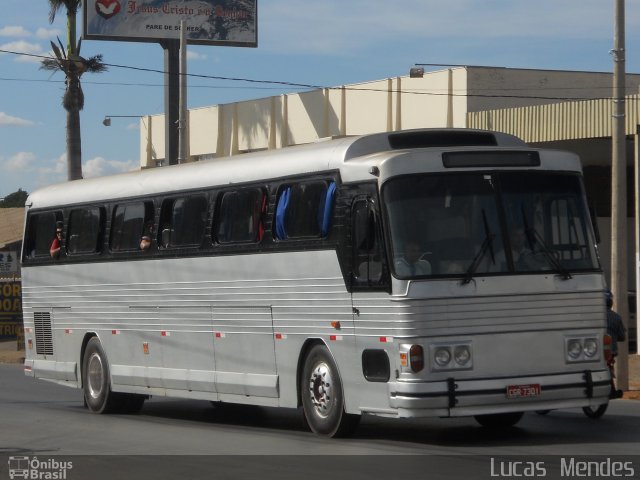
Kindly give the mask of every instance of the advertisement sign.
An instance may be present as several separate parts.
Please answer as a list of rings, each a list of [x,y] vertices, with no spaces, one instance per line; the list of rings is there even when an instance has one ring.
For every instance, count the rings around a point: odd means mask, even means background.
[[[0,251],[0,276],[19,275],[19,259],[17,251]]]
[[[22,313],[21,292],[21,282],[8,281],[6,282],[0,282],[0,339],[15,339],[23,323]]]
[[[180,21],[185,20],[187,44],[196,44],[250,47],[257,47],[257,0],[83,0],[83,37],[87,39],[155,42],[168,39],[178,40],[180,36]]]

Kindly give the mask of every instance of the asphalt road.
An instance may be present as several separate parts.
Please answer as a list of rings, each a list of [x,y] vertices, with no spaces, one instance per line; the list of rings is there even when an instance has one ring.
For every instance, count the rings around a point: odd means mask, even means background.
[[[306,430],[298,411],[244,406],[213,407],[209,402],[156,398],[147,401],[139,415],[95,415],[83,408],[81,391],[25,377],[20,365],[0,365],[0,480],[7,478],[5,456],[36,456],[40,459],[70,457],[77,463],[66,478],[71,480],[89,475],[93,478],[119,478],[242,478],[252,474],[245,469],[258,469],[262,478],[350,478],[387,478],[429,468],[452,478],[492,478],[492,469],[491,458],[505,457],[526,463],[540,457],[555,472],[559,457],[601,459],[610,456],[635,463],[635,475],[640,476],[640,400],[617,400],[611,403],[605,416],[599,420],[587,419],[580,410],[554,411],[545,416],[526,414],[517,427],[499,433],[479,426],[472,418],[399,420],[365,417],[355,435],[347,439],[321,439]],[[396,457],[392,455],[411,455],[416,457]]]

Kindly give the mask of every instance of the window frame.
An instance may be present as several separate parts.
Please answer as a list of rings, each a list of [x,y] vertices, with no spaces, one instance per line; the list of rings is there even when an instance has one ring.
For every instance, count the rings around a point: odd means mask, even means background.
[[[117,255],[139,251],[140,251],[140,241],[145,231],[145,226],[151,222],[155,223],[155,206],[153,200],[148,198],[130,201],[126,201],[121,203],[113,204],[111,208],[111,221],[109,227],[109,232],[108,244],[109,250],[112,254]],[[144,214],[141,228],[138,236],[138,240],[134,245],[129,248],[121,248],[115,249],[113,245],[114,243],[114,228],[116,225],[116,215],[120,207],[128,208],[135,205],[142,205],[144,210]]]
[[[272,229],[274,241],[279,242],[288,242],[318,240],[323,240],[330,237],[333,225],[333,216],[335,208],[338,186],[337,181],[333,178],[324,178],[317,178],[303,179],[296,181],[286,182],[278,186],[272,219]],[[298,207],[292,207],[291,199],[296,188],[303,186],[308,186],[313,184],[324,185],[323,200],[318,203],[314,216],[317,222],[317,233],[306,235],[299,235],[295,230],[293,235],[287,230],[292,226],[288,224],[291,215],[298,214],[299,210],[291,210]],[[285,225],[282,227],[280,221],[281,201],[286,201],[287,203],[283,208],[283,213]],[[327,214],[327,205],[330,211]],[[319,218],[322,212],[322,219]]]
[[[78,206],[69,209],[67,215],[67,224],[63,234],[63,247],[66,255],[72,257],[98,255],[102,254],[104,249],[104,240],[106,231],[105,226],[106,215],[104,207],[99,206],[91,204],[91,205]],[[96,210],[99,214],[95,248],[93,251],[80,251],[72,252],[70,251],[71,243],[71,239],[74,234],[74,212],[84,211]],[[80,230],[85,231],[84,221]]]
[[[158,214],[157,231],[156,239],[159,250],[175,250],[186,249],[190,250],[200,248],[205,242],[207,235],[207,228],[210,216],[211,206],[210,196],[205,192],[186,192],[182,194],[177,194],[165,197],[160,199],[160,205]],[[175,207],[177,200],[190,201],[197,199],[201,199],[204,203],[205,208],[201,210],[202,222],[199,240],[192,243],[174,243],[175,239]],[[165,243],[164,234],[165,230],[169,230],[169,241]],[[168,225],[171,226],[170,230],[164,227]],[[170,208],[165,207],[170,203]]]
[[[269,189],[260,185],[249,185],[236,189],[230,189],[219,191],[215,204],[214,213],[211,224],[211,231],[210,238],[213,244],[224,247],[235,245],[259,245],[264,242],[265,226],[269,204]],[[223,224],[222,215],[226,214],[224,205],[225,199],[228,195],[233,194],[237,195],[252,192],[260,192],[261,196],[259,211],[253,210],[253,214],[244,220],[252,219],[252,229],[256,231],[252,239],[241,239],[221,240],[221,228]],[[258,211],[258,217],[256,222],[255,215]]]

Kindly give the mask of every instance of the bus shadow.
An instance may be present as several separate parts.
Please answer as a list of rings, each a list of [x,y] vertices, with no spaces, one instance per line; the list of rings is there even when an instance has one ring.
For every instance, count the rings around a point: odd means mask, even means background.
[[[301,410],[291,409],[262,407],[258,406],[215,402],[183,400],[164,400],[157,402],[146,402],[140,413],[141,416],[152,417],[159,419],[181,420],[194,422],[220,425],[276,429],[290,431],[308,431]]]
[[[409,419],[362,422],[356,434],[358,438],[370,440],[394,442],[407,442],[417,444],[453,447],[482,448],[496,446],[527,446],[576,445],[594,443],[613,443],[623,441],[640,441],[640,418],[613,414],[606,414],[603,418],[595,420],[588,418],[579,411],[559,411],[543,416],[531,412],[526,414],[516,426],[502,429],[491,429],[480,426],[473,418],[414,420]]]

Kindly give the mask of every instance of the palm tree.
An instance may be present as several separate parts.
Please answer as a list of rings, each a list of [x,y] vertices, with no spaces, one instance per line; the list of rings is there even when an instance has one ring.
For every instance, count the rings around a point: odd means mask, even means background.
[[[57,12],[65,7],[67,16],[67,44],[65,49],[58,38],[58,45],[51,41],[51,46],[55,57],[43,59],[40,69],[54,71],[62,71],[65,75],[65,81],[66,87],[62,103],[67,113],[66,135],[67,139],[67,162],[68,180],[82,179],[82,159],[80,121],[80,112],[84,106],[84,95],[81,87],[80,78],[86,72],[99,73],[107,70],[106,66],[102,62],[102,55],[97,55],[85,60],[80,55],[81,41],[76,42],[76,15],[82,4],[82,0],[48,0],[50,5],[49,20],[52,24]]]

